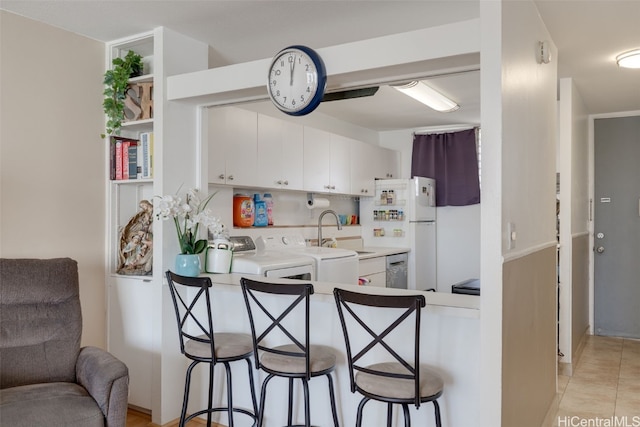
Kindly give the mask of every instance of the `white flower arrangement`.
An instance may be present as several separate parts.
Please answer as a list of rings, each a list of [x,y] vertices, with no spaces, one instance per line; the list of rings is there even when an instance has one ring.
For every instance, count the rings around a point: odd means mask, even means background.
[[[207,246],[207,239],[198,239],[199,226],[202,225],[215,236],[217,236],[225,232],[225,228],[218,217],[214,216],[212,211],[206,207],[216,193],[211,194],[201,201],[199,189],[191,189],[187,192],[184,203],[182,198],[176,195],[172,195],[162,196],[156,208],[156,218],[165,220],[168,219],[173,219],[176,228],[178,240],[180,245],[181,254],[198,254],[204,251]]]

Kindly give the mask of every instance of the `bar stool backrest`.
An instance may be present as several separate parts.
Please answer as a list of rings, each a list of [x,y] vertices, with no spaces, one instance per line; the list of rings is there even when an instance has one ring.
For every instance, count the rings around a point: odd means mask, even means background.
[[[258,351],[269,353],[305,358],[306,378],[310,379],[309,344],[309,299],[313,292],[313,285],[309,283],[295,284],[279,284],[257,281],[242,277],[241,285],[249,317],[253,340],[254,358],[257,370],[262,368]],[[284,307],[278,306],[278,309],[269,309],[275,304],[265,304],[263,297],[267,294],[285,296],[289,296]],[[284,351],[275,347],[292,344],[295,351]],[[301,322],[304,322],[301,328]]]
[[[167,270],[166,275],[169,286],[177,321],[181,353],[194,360],[209,361],[216,363],[213,322],[211,307],[210,290],[212,283],[209,277],[185,277]],[[185,350],[185,343],[190,340],[208,344],[211,348],[211,359],[187,354]]]
[[[415,387],[415,406],[420,407],[420,369],[416,369],[420,366],[420,313],[426,302],[423,295],[375,295],[349,291],[343,289],[335,288],[334,295],[343,332],[347,354],[351,391],[356,392],[355,373],[358,371],[382,377],[408,379],[414,381]],[[360,363],[370,351],[381,346],[386,350],[385,354],[391,355],[391,361],[399,363],[406,368],[406,373],[392,373],[369,368]],[[399,309],[399,315],[388,324],[376,329],[382,329],[380,333],[375,332],[357,312],[357,306],[392,309]],[[386,337],[403,323],[408,329],[412,329],[414,333],[413,339],[407,337],[406,342],[408,347],[412,349],[411,353],[393,348],[385,341]],[[356,346],[351,338],[363,334],[371,339],[366,345]],[[382,316],[371,315],[371,310],[367,310],[368,315],[378,321]],[[412,355],[405,358],[400,353]],[[389,360],[377,360],[377,362],[385,362]]]

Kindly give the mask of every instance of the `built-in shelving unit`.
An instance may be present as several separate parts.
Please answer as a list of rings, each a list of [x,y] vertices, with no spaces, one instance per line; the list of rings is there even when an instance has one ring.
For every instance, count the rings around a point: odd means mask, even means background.
[[[134,216],[142,212],[141,201],[146,200],[154,204],[157,196],[176,193],[182,184],[184,188],[197,187],[200,183],[196,165],[201,155],[197,138],[197,107],[190,105],[168,105],[165,83],[168,76],[206,69],[208,65],[208,45],[165,28],[157,28],[153,31],[106,43],[106,63],[111,64],[113,58],[125,56],[130,49],[143,57],[143,75],[129,80],[132,84],[152,83],[152,117],[147,119],[124,121],[119,134],[124,138],[139,139],[143,133],[153,132],[153,178],[117,180],[110,180],[110,141],[105,139],[107,188],[107,252],[106,269],[108,326],[107,335],[108,350],[128,365],[130,378],[129,391],[129,405],[152,412],[152,423],[161,425],[167,423],[179,410],[180,402],[167,401],[157,390],[170,387],[183,380],[183,372],[177,373],[168,369],[162,360],[177,350],[165,331],[176,327],[174,323],[162,324],[175,315],[168,311],[171,307],[168,293],[163,292],[163,277],[166,270],[171,267],[178,251],[177,239],[167,224],[150,215],[150,249],[153,253],[151,270],[146,274],[121,274],[121,233]]]

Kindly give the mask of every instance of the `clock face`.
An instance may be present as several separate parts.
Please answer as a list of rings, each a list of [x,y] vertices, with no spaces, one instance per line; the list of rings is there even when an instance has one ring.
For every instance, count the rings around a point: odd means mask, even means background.
[[[269,69],[269,75],[268,88],[270,97],[277,108],[290,115],[302,115],[310,113],[321,103],[326,83],[326,74],[323,61],[312,49],[302,46],[292,46],[283,50],[276,55]]]

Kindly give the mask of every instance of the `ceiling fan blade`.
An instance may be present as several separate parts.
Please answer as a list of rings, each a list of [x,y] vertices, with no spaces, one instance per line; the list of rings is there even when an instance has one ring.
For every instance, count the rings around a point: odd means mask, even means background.
[[[327,93],[323,96],[322,102],[342,100],[354,98],[373,96],[377,92],[379,88],[378,86],[363,88],[353,89],[342,91]]]

